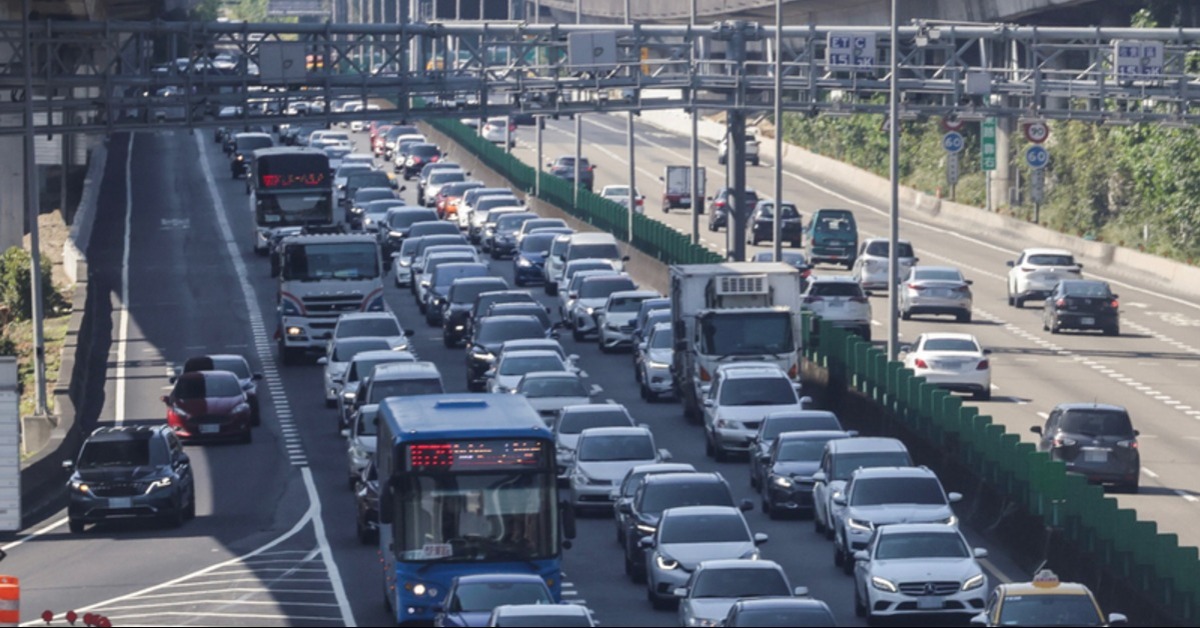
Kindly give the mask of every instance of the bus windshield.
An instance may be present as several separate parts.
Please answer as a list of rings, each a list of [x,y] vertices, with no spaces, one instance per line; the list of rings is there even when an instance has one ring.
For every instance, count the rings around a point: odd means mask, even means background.
[[[502,473],[438,474],[408,474],[401,479],[396,506],[397,555],[404,561],[427,562],[437,561],[476,562],[519,561],[546,559],[557,556],[559,547],[555,479],[551,473],[506,472]]]
[[[255,202],[256,223],[261,226],[279,227],[312,224],[326,224],[332,222],[332,192],[305,192],[301,193],[256,194]]]

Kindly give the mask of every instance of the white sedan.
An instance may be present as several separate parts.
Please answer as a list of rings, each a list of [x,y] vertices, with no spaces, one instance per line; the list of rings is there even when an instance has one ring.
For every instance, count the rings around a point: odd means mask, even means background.
[[[602,190],[600,194],[601,197],[615,202],[627,208],[629,204],[629,185],[606,185]],[[633,194],[635,206],[635,212],[642,213],[644,208],[645,197],[638,192],[635,187]]]
[[[991,395],[991,379],[990,362],[987,356],[991,352],[981,348],[976,338],[969,333],[922,333],[911,346],[906,348],[904,364],[918,376],[924,377],[927,382],[952,391],[971,392],[976,400],[989,400]]]

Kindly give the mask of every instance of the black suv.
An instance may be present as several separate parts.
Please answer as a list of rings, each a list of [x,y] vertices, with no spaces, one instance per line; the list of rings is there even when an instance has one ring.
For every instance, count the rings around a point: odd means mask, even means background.
[[[728,216],[733,209],[731,206],[734,199],[733,189],[728,187],[722,187],[712,199],[709,212],[708,229],[714,232],[721,228],[727,228],[729,223]],[[747,188],[743,196],[744,200],[743,205],[736,209],[749,213],[755,208],[760,200],[758,194],[755,190]]]
[[[131,518],[156,518],[176,527],[195,516],[195,501],[194,478],[189,458],[178,439],[167,425],[103,427],[95,429],[83,444],[77,461],[63,461],[63,467],[73,472],[67,484],[70,500],[68,510],[69,528],[72,533],[82,533],[86,524],[100,522],[110,517]]]
[[[486,292],[506,291],[509,287],[507,281],[500,277],[472,277],[455,280],[451,285],[448,296],[446,310],[442,313],[443,343],[448,349],[459,346],[467,334],[471,311],[479,295]]]
[[[1096,403],[1064,403],[1057,406],[1050,412],[1044,426],[1032,426],[1031,431],[1039,435],[1038,450],[1049,454],[1052,460],[1063,461],[1068,471],[1083,475],[1092,483],[1113,485],[1114,489],[1134,493],[1138,492],[1140,475],[1139,432],[1133,428],[1131,420],[1125,408],[1113,405]]]
[[[655,474],[646,476],[630,501],[619,505],[622,514],[626,515],[627,521],[624,537],[625,572],[637,582],[643,581],[646,575],[645,552],[639,545],[641,538],[654,535],[663,511],[669,508],[688,506],[736,506],[729,484],[720,473],[688,472]],[[744,511],[753,510],[753,504],[747,499],[736,505]]]
[[[575,158],[571,156],[561,156],[553,162],[548,162],[547,167],[551,175],[558,177],[573,183],[575,176]],[[588,158],[580,158],[579,171],[580,186],[589,191],[593,191],[594,183],[594,166],[590,165]]]

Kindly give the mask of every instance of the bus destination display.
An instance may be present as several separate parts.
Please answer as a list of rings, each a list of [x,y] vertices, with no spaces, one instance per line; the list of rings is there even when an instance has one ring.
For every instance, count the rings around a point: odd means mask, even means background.
[[[548,466],[548,449],[541,440],[478,440],[467,441],[413,443],[408,445],[407,470],[412,471],[434,472],[443,471],[510,470],[514,468],[535,468]]]

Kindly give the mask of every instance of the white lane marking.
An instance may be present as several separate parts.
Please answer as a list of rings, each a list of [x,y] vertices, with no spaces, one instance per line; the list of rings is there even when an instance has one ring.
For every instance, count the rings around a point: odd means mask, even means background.
[[[258,300],[228,221],[224,205],[212,173],[201,134],[193,132],[203,173],[209,189],[218,223],[226,243],[229,255],[240,283],[245,304],[251,313],[251,318],[261,320],[261,315],[257,309]],[[321,501],[312,478],[311,469],[304,465],[300,470],[310,499],[309,518],[313,518],[316,538],[331,579],[342,617],[345,626],[356,626],[355,620],[326,535],[323,522],[320,517],[321,509]],[[266,342],[262,337],[256,337],[255,343]],[[302,458],[291,457],[294,464]],[[273,362],[273,358],[268,356],[267,361]],[[282,405],[288,405],[285,399]]]
[[[1037,412],[1037,416],[1038,416],[1043,419],[1048,419],[1048,413],[1044,412]]]
[[[981,558],[976,560],[993,575],[1004,584],[1009,584],[1013,582],[1013,580],[1000,570],[996,565],[986,558]]]
[[[114,422],[118,427],[124,423],[126,412],[126,363],[128,348],[129,312],[130,308],[129,297],[130,282],[129,277],[131,241],[132,187],[131,165],[135,133],[130,131],[127,151],[125,185],[126,200],[122,259],[121,292],[121,309],[117,342],[117,363],[115,373],[115,383]]]
[[[61,519],[53,522],[43,527],[24,535],[13,541],[0,547],[0,551],[8,551],[23,544],[28,541],[43,535],[68,523],[69,517],[64,517]]]
[[[1158,474],[1147,468],[1143,467],[1142,470],[1143,473],[1152,478],[1159,478]]]
[[[1195,503],[1200,502],[1200,498],[1198,498],[1190,493],[1176,488],[1173,492],[1184,499],[1190,503]]]

